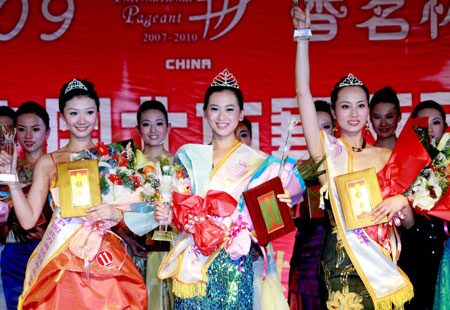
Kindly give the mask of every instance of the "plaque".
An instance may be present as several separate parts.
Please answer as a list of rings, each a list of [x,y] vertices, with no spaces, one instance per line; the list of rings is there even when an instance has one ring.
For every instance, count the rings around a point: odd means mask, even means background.
[[[256,187],[246,191],[243,193],[255,230],[258,240],[261,245],[266,245],[271,241],[283,236],[295,230],[295,226],[292,217],[290,208],[288,207],[286,203],[280,201],[276,196],[285,192],[284,191],[280,178],[276,177]]]
[[[98,205],[102,203],[99,179],[98,160],[82,160],[57,164],[59,192],[61,207],[61,211],[62,217],[77,217],[87,215],[86,209]]]
[[[369,226],[377,224],[371,220],[370,213],[382,200],[381,192],[376,174],[374,168],[370,168],[334,177],[339,196],[347,230],[347,231]],[[384,217],[378,224],[387,222],[387,217]]]
[[[303,218],[308,219],[313,219],[322,218],[325,216],[325,212],[320,206],[320,191],[321,185],[315,185],[313,186],[307,186],[307,193],[306,198],[300,205],[300,214]]]

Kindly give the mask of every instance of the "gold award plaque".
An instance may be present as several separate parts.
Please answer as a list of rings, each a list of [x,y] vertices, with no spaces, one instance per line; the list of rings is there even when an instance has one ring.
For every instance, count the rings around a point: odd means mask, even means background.
[[[374,168],[370,168],[334,177],[341,204],[347,230],[352,230],[368,226],[375,225],[369,214],[382,200],[381,192],[376,174]],[[387,222],[387,218],[385,217],[377,224]]]
[[[87,215],[85,210],[91,207],[101,204],[101,194],[99,180],[98,160],[84,160],[57,164],[58,174],[58,182],[60,195],[61,211],[62,217],[77,217]]]

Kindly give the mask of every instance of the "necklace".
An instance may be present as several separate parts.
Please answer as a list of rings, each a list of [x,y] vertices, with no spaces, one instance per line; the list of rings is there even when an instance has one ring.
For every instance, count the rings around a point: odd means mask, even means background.
[[[366,141],[364,138],[362,144],[360,148],[354,147],[352,145],[352,151],[355,152],[361,152],[365,149],[366,145]]]

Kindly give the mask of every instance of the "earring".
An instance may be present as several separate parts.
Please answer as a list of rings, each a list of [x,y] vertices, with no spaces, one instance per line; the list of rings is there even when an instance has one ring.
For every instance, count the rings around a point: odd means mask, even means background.
[[[335,127],[333,127],[333,135],[336,136],[337,132],[337,128]]]
[[[371,132],[370,134],[370,129],[368,121],[366,121],[365,130],[365,134],[366,136],[370,136]]]

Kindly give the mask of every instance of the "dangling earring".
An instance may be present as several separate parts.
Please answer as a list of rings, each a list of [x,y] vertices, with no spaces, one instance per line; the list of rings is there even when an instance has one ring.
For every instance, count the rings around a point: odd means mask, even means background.
[[[337,121],[334,125],[333,129],[333,133],[336,138],[338,138],[340,134],[340,129],[338,123],[337,125]]]
[[[365,130],[365,134],[366,136],[370,136],[371,132],[370,134],[370,129],[368,121],[366,121]]]

